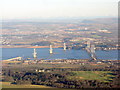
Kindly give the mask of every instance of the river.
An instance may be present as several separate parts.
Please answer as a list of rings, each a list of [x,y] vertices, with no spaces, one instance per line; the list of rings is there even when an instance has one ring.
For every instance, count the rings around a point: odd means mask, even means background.
[[[59,48],[54,48],[53,50],[53,54],[49,54],[49,48],[37,48],[36,51],[37,51],[37,55],[38,59],[50,59],[48,60],[52,59],[50,60],[55,59],[89,59],[90,57],[88,53],[84,50],[75,50],[71,49],[73,50],[68,50],[64,51],[63,49]],[[33,59],[33,48],[2,48],[1,55],[2,53],[2,58],[0,59],[4,60],[20,56],[21,57],[26,58],[24,59],[29,58]],[[110,50],[108,51],[98,50],[95,52],[98,59],[111,60],[118,60],[118,50]]]

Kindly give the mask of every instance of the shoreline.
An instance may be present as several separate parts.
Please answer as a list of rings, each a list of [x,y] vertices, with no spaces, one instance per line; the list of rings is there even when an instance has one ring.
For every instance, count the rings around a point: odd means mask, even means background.
[[[49,48],[49,46],[0,46],[0,48]],[[63,46],[61,46],[53,46],[53,48],[59,48]]]

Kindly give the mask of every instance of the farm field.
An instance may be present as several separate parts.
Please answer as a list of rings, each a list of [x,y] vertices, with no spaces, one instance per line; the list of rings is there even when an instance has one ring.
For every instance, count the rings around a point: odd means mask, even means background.
[[[111,74],[113,73],[110,71],[73,71],[69,73],[73,74],[67,77],[67,78],[72,80],[76,80],[74,79],[79,80],[97,80],[101,82],[108,82],[112,80],[115,76]]]
[[[0,82],[0,88],[18,88],[21,90],[21,88],[27,88],[27,89],[28,90],[28,88],[32,88],[32,89],[37,88],[41,89],[40,90],[44,89],[42,90],[47,90],[48,89],[52,90],[53,87],[51,87],[40,85],[18,85],[10,84],[10,82]],[[59,88],[53,88],[56,90],[62,90]],[[75,90],[73,89],[61,89],[64,90]],[[10,89],[10,90],[11,90],[12,89]]]
[[[9,82],[0,82],[0,87],[5,88],[51,88],[51,87],[40,85],[16,85],[12,84]]]

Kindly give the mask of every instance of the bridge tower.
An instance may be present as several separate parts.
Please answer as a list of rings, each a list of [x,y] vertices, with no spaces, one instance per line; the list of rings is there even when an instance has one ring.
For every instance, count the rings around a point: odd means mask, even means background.
[[[95,53],[95,46],[93,45],[91,45],[91,53]]]
[[[90,41],[87,41],[87,48],[90,48],[91,46]]]
[[[64,52],[66,49],[66,43],[64,43]]]
[[[95,45],[91,45],[91,57],[94,59],[92,60],[97,60],[95,53]]]
[[[52,45],[50,45],[50,48],[49,53],[52,54],[53,52]]]
[[[34,59],[37,59],[37,55],[36,48],[34,48],[34,52],[33,55]]]

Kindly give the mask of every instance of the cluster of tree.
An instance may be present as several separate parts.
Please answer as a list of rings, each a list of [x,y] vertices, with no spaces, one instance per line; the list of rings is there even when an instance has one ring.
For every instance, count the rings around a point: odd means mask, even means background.
[[[79,50],[85,48],[87,46],[81,46],[75,45],[77,46],[73,46],[72,49]]]
[[[88,66],[81,66],[78,68],[52,68],[48,70],[55,71],[59,71],[57,72],[61,71],[65,71],[63,72],[68,71],[119,71],[120,69],[120,68],[112,66],[106,67],[108,66],[102,67],[101,66],[99,67],[100,66],[94,67],[96,66],[92,66],[86,65]]]
[[[42,46],[47,46],[51,44],[51,42],[47,41],[43,41],[39,42],[33,43],[30,45],[35,46],[35,45]]]
[[[120,80],[119,82],[120,77],[120,73],[119,73],[120,71],[114,71],[114,73],[116,76],[117,77],[113,78],[113,80],[109,82],[102,82],[95,80],[71,80],[67,78],[70,75],[71,76],[74,74],[66,72],[61,73],[53,72],[41,72],[29,71],[25,71],[17,72],[10,70],[4,70],[3,73],[4,77],[5,76],[3,80],[4,81],[9,81],[13,83],[14,84],[29,84],[40,85],[44,85],[53,87],[64,88],[113,88],[118,87],[116,88],[120,87]]]

